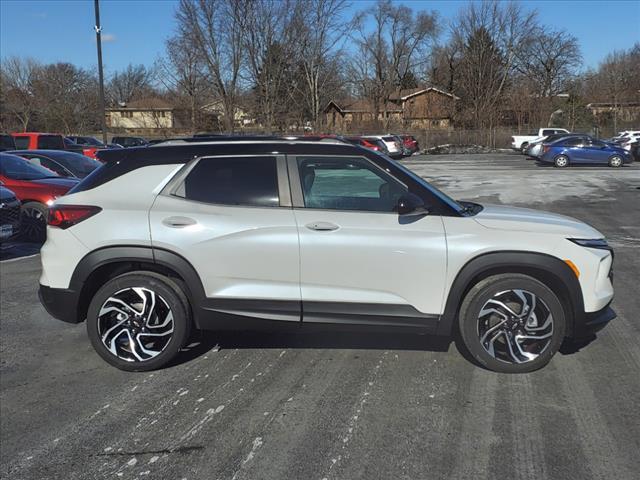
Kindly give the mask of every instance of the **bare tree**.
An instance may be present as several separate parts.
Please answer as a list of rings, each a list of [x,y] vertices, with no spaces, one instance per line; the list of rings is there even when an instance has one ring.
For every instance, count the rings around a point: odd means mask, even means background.
[[[597,72],[593,77],[591,83],[591,90],[595,92],[594,96],[598,96],[605,101],[613,104],[613,128],[616,132],[618,128],[618,112],[620,103],[637,98],[640,90],[640,68],[638,64],[640,61],[640,44],[636,44],[629,51],[615,51],[609,54],[599,66]]]
[[[33,81],[33,87],[37,97],[37,105],[40,121],[46,130],[59,131],[69,134],[80,131],[89,125],[96,126],[99,119],[98,114],[96,92],[96,79],[91,73],[68,63],[57,63],[43,66],[37,72]]]
[[[579,46],[576,38],[564,31],[551,30],[547,27],[540,27],[531,35],[517,54],[518,58],[515,64],[516,69],[532,81],[536,86],[536,94],[540,97],[552,97],[564,91],[576,74],[582,59]]]
[[[41,69],[41,65],[31,58],[22,59],[17,57],[10,57],[2,62],[0,70],[0,78],[3,97],[4,110],[18,121],[23,131],[27,131],[30,123],[37,110],[37,97],[34,92],[34,83],[37,73]]]
[[[252,0],[246,2],[245,14],[240,18],[245,59],[242,72],[243,76],[253,88],[256,114],[268,133],[272,133],[274,127],[277,122],[281,123],[280,127],[283,128],[282,122],[290,97],[288,85],[291,81],[296,39],[291,28],[294,6],[289,0]]]
[[[410,8],[402,5],[395,6],[388,0],[379,0],[374,8],[360,13],[356,18],[353,38],[357,47],[352,75],[360,85],[365,95],[372,101],[376,116],[382,111],[386,123],[387,116],[387,103],[392,93],[399,88],[402,80],[408,72],[421,70],[427,63],[429,50],[438,34],[437,13],[422,11],[415,14]]]
[[[315,130],[320,130],[322,109],[331,96],[335,95],[337,87],[335,80],[339,78],[337,57],[341,54],[341,47],[346,38],[349,23],[344,21],[342,16],[349,4],[346,0],[299,0],[296,4],[294,21],[292,30],[295,34],[297,53],[297,57],[301,79],[298,85],[300,95],[310,116]]]
[[[115,104],[122,103],[128,103],[134,100],[142,98],[153,93],[152,83],[153,77],[153,71],[142,65],[133,65],[129,64],[124,70],[115,72],[108,83],[107,88],[107,93],[110,98],[111,103]]]
[[[165,56],[158,59],[155,65],[155,74],[159,82],[179,99],[184,99],[188,106],[190,119],[190,127],[193,134],[197,131],[198,110],[202,105],[206,87],[204,71],[204,66],[197,51],[193,49],[186,38],[179,35],[175,35],[167,40],[165,46]]]
[[[229,131],[233,131],[239,93],[243,46],[242,18],[245,14],[245,3],[241,0],[181,0],[176,13],[179,34],[189,41],[189,48],[194,48],[199,54],[208,72],[214,97],[220,100],[223,108],[225,128]]]
[[[488,128],[490,132],[498,121],[499,109],[518,55],[529,41],[536,28],[536,12],[523,12],[521,5],[514,3],[502,3],[495,0],[478,3],[470,3],[460,13],[452,25],[452,41],[460,55],[458,66],[458,94],[466,105],[471,122],[475,128]]]

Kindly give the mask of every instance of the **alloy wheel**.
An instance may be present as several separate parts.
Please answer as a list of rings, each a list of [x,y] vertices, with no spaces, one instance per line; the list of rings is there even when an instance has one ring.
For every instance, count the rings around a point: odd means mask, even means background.
[[[613,156],[610,160],[610,162],[609,163],[611,167],[619,167],[622,165],[622,161],[621,157],[617,156]]]
[[[147,288],[139,287],[131,287],[119,291],[108,298],[103,304],[98,314],[98,334],[104,346],[117,358],[130,362],[142,362],[152,359],[161,353],[170,342],[174,331],[174,321],[173,314],[165,299],[155,292]]]
[[[486,352],[497,360],[513,364],[520,364],[533,361],[548,348],[552,340],[554,328],[553,317],[549,308],[542,299],[527,290],[514,289],[499,292],[485,302],[478,316],[478,337],[482,346]]]

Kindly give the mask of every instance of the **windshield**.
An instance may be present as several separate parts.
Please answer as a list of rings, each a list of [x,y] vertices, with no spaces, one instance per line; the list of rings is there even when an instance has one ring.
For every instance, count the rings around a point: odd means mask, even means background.
[[[0,154],[0,173],[8,178],[16,180],[36,180],[54,177],[60,177],[54,172],[41,166],[34,165],[23,159],[14,155]]]
[[[88,145],[100,147],[104,147],[104,144],[100,141],[93,137],[82,137],[83,144]]]

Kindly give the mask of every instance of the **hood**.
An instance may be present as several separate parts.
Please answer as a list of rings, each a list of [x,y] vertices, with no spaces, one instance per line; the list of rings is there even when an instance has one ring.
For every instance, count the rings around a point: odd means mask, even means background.
[[[37,180],[33,180],[32,183],[38,183],[36,184],[46,185],[62,190],[68,190],[75,186],[79,181],[78,179],[68,178],[62,178],[46,178]]]
[[[484,205],[483,210],[473,217],[478,223],[487,228],[502,230],[523,231],[527,232],[559,234],[574,238],[593,239],[604,238],[604,235],[586,223],[573,218],[553,213],[524,208],[494,205]]]

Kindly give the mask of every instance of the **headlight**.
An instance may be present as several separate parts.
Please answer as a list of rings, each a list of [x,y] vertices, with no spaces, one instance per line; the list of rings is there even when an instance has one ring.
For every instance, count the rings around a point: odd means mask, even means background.
[[[607,243],[606,239],[579,239],[569,238],[568,240],[578,245],[588,248],[602,249],[609,250],[613,250]]]

